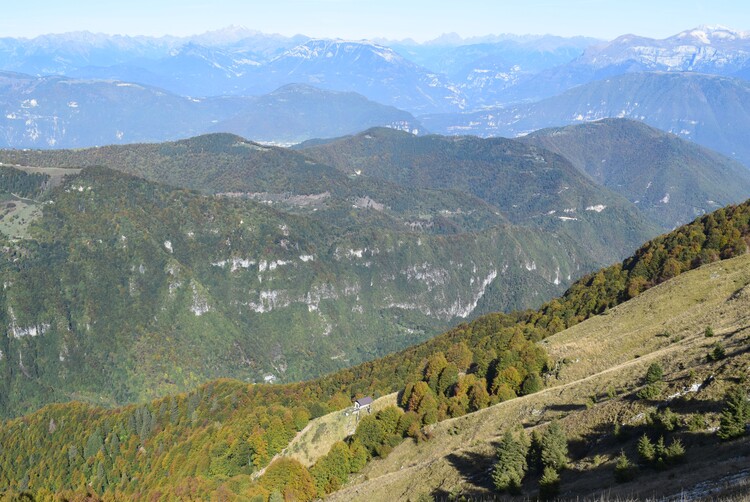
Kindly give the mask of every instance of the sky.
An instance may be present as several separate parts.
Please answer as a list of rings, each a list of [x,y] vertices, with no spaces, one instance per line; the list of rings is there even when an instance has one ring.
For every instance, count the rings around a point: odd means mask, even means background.
[[[581,35],[609,39],[628,33],[655,38],[663,38],[702,24],[717,24],[744,31],[750,29],[750,1],[745,0],[382,0],[119,0],[0,0],[0,37],[33,37],[41,34],[88,30],[97,33],[158,36],[167,34],[181,36],[197,34],[234,25],[264,32],[287,35],[302,34],[314,37],[357,39],[372,38],[404,39],[411,38],[420,42],[453,32],[465,37],[504,33],[527,34]]]

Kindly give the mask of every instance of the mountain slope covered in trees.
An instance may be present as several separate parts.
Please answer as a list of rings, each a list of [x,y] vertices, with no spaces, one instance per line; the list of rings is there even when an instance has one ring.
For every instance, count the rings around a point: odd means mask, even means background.
[[[558,153],[571,161],[575,166],[601,184],[626,197],[642,211],[665,228],[673,228],[686,223],[697,216],[728,204],[740,202],[750,196],[750,170],[737,162],[675,136],[650,127],[640,122],[624,119],[604,119],[590,123],[538,131],[525,136],[520,140]]]
[[[467,192],[497,207],[513,223],[543,228],[587,243],[593,257],[604,265],[622,257],[610,254],[615,250],[628,250],[657,232],[649,221],[630,203],[611,191],[592,182],[567,160],[546,150],[525,145],[518,141],[501,138],[483,139],[466,136],[452,138],[434,135],[419,137],[396,131],[379,128],[320,145],[300,146],[304,154],[322,163],[336,167],[344,172],[397,183],[411,188],[452,189]]]
[[[56,491],[142,497],[149,495],[201,497],[211,493],[270,496],[275,490],[304,500],[335,489],[348,473],[333,474],[338,459],[348,458],[350,472],[362,469],[361,458],[387,455],[403,433],[424,441],[418,426],[461,415],[513,397],[537,392],[543,384],[538,372],[548,370],[561,375],[548,353],[530,341],[544,339],[638,296],[651,287],[706,263],[745,254],[750,233],[750,202],[716,211],[646,244],[631,258],[581,279],[562,296],[537,310],[485,316],[413,348],[306,383],[260,387],[220,380],[188,395],[158,400],[150,404],[110,411],[73,404],[51,406],[22,419],[7,422],[0,430],[4,447],[1,455],[3,482],[13,490],[43,494]],[[336,447],[309,471],[293,461],[283,460],[271,466],[257,482],[248,475],[268,460],[269,452],[278,451],[307,420],[328,408],[342,408],[351,396],[399,391],[405,412],[391,411],[363,420],[351,444]],[[170,473],[170,477],[152,475],[155,464]]]
[[[48,402],[72,399],[111,404],[131,402],[191,388],[211,378],[229,376],[248,381],[304,379],[380,356],[424,340],[449,323],[501,307],[507,310],[538,304],[562,287],[559,275],[576,274],[587,261],[574,244],[560,238],[550,247],[550,234],[505,224],[488,228],[482,232],[439,235],[372,225],[351,229],[317,219],[281,212],[239,197],[208,196],[160,185],[104,168],[88,168],[65,179],[36,205],[37,215],[25,222],[24,233],[6,237],[3,258],[2,315],[10,329],[1,342],[2,412],[5,416],[32,410]],[[47,179],[30,177],[28,192],[41,191]],[[18,176],[9,179],[9,189],[17,190],[24,172],[4,167]],[[6,204],[20,205],[23,201],[11,196]]]
[[[625,256],[640,243],[659,232],[658,228],[625,199],[592,182],[565,159],[548,151],[512,140],[444,137],[419,137],[394,129],[376,128],[351,137],[295,151],[258,145],[230,135],[208,135],[163,145],[129,145],[80,150],[52,151],[1,151],[0,158],[5,163],[48,167],[104,165],[153,180],[204,191],[235,194],[263,200],[315,195],[319,203],[307,199],[296,208],[317,218],[354,221],[349,206],[367,206],[381,210],[377,216],[396,215],[402,225],[415,229],[436,229],[440,232],[483,229],[506,219],[515,224],[543,229],[566,238],[570,242],[587,242],[578,250],[597,266],[608,264]],[[558,281],[563,282],[568,275],[561,271]]]

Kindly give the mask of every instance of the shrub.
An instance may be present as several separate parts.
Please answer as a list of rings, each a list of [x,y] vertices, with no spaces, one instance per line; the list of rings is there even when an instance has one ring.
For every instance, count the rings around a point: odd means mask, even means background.
[[[645,378],[645,384],[652,384],[661,381],[663,377],[663,370],[659,363],[654,362],[650,365],[646,373]]]
[[[527,377],[523,382],[521,387],[521,391],[522,395],[527,395],[532,394],[537,392],[543,388],[543,382],[540,376],[535,373],[530,373]]]
[[[670,432],[675,430],[679,424],[679,416],[673,412],[668,407],[660,411],[655,411],[650,414],[648,418],[648,423],[653,426],[663,431]]]
[[[714,332],[711,326],[707,326],[709,327],[706,327],[704,333],[705,337],[712,337],[714,336]]]
[[[686,422],[687,429],[692,432],[697,432],[705,430],[707,426],[705,418],[701,413],[696,413],[692,415]]]
[[[708,355],[708,361],[717,361],[726,358],[726,352],[723,346],[720,342],[716,342],[713,346],[712,351]]]
[[[661,382],[655,382],[645,386],[638,391],[635,395],[640,399],[645,399],[652,400],[657,398],[661,394],[662,388]]]

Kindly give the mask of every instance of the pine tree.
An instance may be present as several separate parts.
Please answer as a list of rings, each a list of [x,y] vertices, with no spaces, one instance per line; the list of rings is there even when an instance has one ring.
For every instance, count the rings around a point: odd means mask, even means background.
[[[614,475],[615,479],[618,483],[626,482],[634,479],[635,475],[635,468],[630,461],[622,450],[618,458],[615,467]]]
[[[567,457],[568,453],[568,448],[566,435],[559,422],[553,420],[542,436],[541,449],[541,462],[544,467],[551,467],[557,471],[566,467],[568,461]]]
[[[741,386],[736,386],[727,393],[725,399],[725,407],[721,414],[720,425],[717,435],[722,439],[727,440],[739,437],[745,434],[747,424],[750,419],[750,402],[748,400],[746,391]]]
[[[515,493],[519,491],[528,466],[526,459],[527,449],[524,443],[515,438],[510,431],[506,431],[502,439],[497,451],[498,458],[495,464],[492,475],[495,488],[499,491],[509,491]]]
[[[645,462],[650,463],[654,461],[656,457],[656,453],[654,445],[645,433],[638,441],[637,450],[640,458]]]
[[[670,463],[676,463],[681,462],[685,455],[685,448],[680,439],[674,439],[670,445],[666,450],[665,453],[666,460]]]
[[[661,436],[655,445],[655,450],[656,468],[664,468],[666,464],[666,452],[667,450],[663,436]]]
[[[540,488],[540,498],[543,500],[549,500],[554,498],[559,492],[560,477],[557,470],[550,466],[546,466],[539,482]]]

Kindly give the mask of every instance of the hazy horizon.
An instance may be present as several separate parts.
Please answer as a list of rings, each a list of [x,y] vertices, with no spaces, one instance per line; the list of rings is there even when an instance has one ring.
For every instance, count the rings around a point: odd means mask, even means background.
[[[85,31],[110,35],[145,36],[192,36],[236,26],[267,34],[279,34],[284,36],[303,35],[315,38],[414,40],[421,43],[452,33],[468,38],[505,34],[530,35],[582,36],[610,40],[626,33],[660,39],[700,25],[721,25],[739,31],[750,30],[750,6],[741,1],[708,2],[704,0],[651,2],[636,0],[626,3],[609,0],[571,0],[564,2],[548,0],[534,0],[520,4],[499,1],[469,0],[460,4],[441,2],[383,0],[377,3],[354,0],[281,0],[258,3],[235,0],[221,0],[209,3],[195,0],[165,0],[157,1],[133,0],[127,4],[106,2],[92,5],[84,0],[71,0],[63,4],[48,0],[30,3],[15,3],[5,6],[0,25],[0,37],[32,38],[42,35]]]

